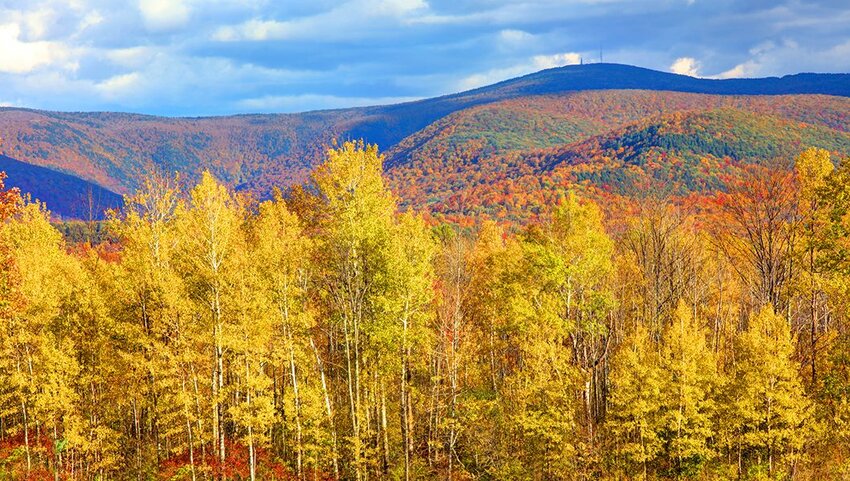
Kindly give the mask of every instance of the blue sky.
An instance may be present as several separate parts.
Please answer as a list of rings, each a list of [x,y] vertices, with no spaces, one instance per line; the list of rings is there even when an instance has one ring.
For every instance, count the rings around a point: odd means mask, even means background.
[[[545,68],[598,59],[601,50],[605,60],[706,77],[747,77],[780,75],[802,71],[850,72],[850,2],[843,0],[394,0],[0,0],[0,105],[74,111],[111,110],[186,116],[255,112],[288,112],[396,102],[460,91]]]

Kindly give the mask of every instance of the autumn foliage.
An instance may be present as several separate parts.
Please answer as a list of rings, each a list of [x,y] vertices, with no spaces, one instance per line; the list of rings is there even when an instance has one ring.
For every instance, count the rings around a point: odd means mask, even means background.
[[[0,241],[0,479],[324,480],[335,479],[704,479],[843,479],[850,468],[850,372],[847,356],[850,271],[850,163],[837,163],[826,150],[806,150],[792,166],[753,162],[717,179],[725,188],[705,191],[697,203],[675,193],[648,189],[641,197],[604,196],[611,191],[552,187],[524,224],[469,216],[461,226],[402,209],[382,174],[383,158],[374,146],[351,141],[329,151],[306,185],[257,202],[204,172],[189,190],[175,177],[152,175],[111,219],[100,243],[67,244],[44,207],[3,189]]]

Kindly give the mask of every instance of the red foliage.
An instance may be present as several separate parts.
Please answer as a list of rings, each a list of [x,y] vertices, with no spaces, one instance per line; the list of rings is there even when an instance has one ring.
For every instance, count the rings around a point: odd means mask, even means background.
[[[214,450],[212,446],[207,446],[207,457],[205,465],[200,457],[200,447],[195,448],[195,467],[196,471],[208,472],[214,479],[222,475],[225,479],[238,480],[250,479],[249,448],[238,442],[228,439],[225,443],[226,458],[222,464],[213,454]],[[273,481],[291,481],[297,479],[296,473],[284,463],[274,457],[269,450],[262,448],[256,448],[256,473],[257,479]],[[186,472],[190,464],[189,452],[188,451],[162,461],[157,479],[168,480],[174,479],[180,471]],[[317,478],[321,480],[331,480],[332,476],[322,473],[317,473]],[[314,478],[311,472],[310,479]]]
[[[5,186],[6,172],[0,172],[0,222],[9,218],[18,210],[16,209],[20,206],[21,198],[20,191],[16,188],[6,189]]]

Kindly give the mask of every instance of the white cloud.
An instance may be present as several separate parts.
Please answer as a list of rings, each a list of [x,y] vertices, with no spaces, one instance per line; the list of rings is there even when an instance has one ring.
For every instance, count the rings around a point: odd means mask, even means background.
[[[245,112],[302,112],[307,110],[326,109],[332,109],[391,104],[419,100],[419,97],[351,97],[328,95],[304,94],[302,95],[278,96],[268,96],[240,100],[235,103],[237,110]]]
[[[760,43],[749,50],[749,58],[712,77],[715,78],[747,78],[782,75],[788,73],[788,66],[793,66],[795,72],[828,72],[847,71],[850,67],[850,39],[826,48],[814,48],[802,45],[790,37],[777,43],[771,41]]]
[[[184,26],[190,18],[191,10],[184,0],[139,0],[138,6],[144,20],[145,24],[149,29],[157,31],[172,30]]]
[[[721,79],[736,78],[745,78],[757,76],[761,68],[757,62],[751,61],[747,61],[736,66],[717,75],[713,76],[713,78]]]
[[[20,26],[14,23],[0,25],[0,72],[14,73],[18,74],[30,72],[38,68],[66,60],[68,56],[68,48],[59,42],[38,41],[28,42],[20,40],[21,30]],[[71,64],[65,65],[72,68]]]
[[[96,90],[105,98],[111,100],[119,99],[137,91],[141,83],[141,75],[137,72],[132,72],[111,77],[95,85]]]
[[[374,12],[381,15],[402,16],[428,8],[429,6],[427,2],[423,0],[378,0],[376,1],[366,2],[366,6],[371,6]]]
[[[540,70],[578,64],[581,62],[581,54],[573,52],[548,55],[537,55],[532,58],[532,64],[535,70]]]
[[[504,29],[499,32],[499,38],[502,42],[510,44],[521,44],[526,42],[534,38],[534,35],[522,30],[512,29]]]
[[[22,25],[25,27],[23,33],[28,40],[37,40],[45,38],[48,34],[51,26],[56,19],[56,15],[55,11],[49,8],[42,8],[21,14]]]
[[[581,54],[573,52],[562,53],[549,55],[537,55],[532,57],[527,61],[510,67],[493,69],[485,72],[471,75],[463,78],[454,86],[454,90],[459,91],[464,91],[492,84],[500,81],[546,69],[577,64],[581,62]]]
[[[158,54],[157,48],[144,46],[109,50],[104,54],[106,58],[116,65],[127,68],[137,69],[151,63]]]
[[[101,24],[105,19],[103,15],[97,10],[92,10],[85,14],[81,20],[78,26],[78,32],[82,31],[94,26]]]
[[[268,20],[256,18],[234,25],[221,26],[213,32],[212,39],[219,41],[238,41],[243,40],[254,41],[294,39],[333,40],[359,38],[381,32],[380,26],[403,23],[428,11],[429,5],[425,0],[350,0],[320,14],[285,20]]]
[[[695,59],[691,57],[682,57],[677,59],[676,59],[670,67],[670,69],[673,73],[695,77],[699,77],[701,67],[700,63]]]
[[[212,36],[213,40],[222,41],[237,41],[242,40],[259,41],[271,39],[275,39],[282,40],[294,35],[298,28],[291,22],[267,21],[253,19],[236,26],[224,26],[217,29]]]

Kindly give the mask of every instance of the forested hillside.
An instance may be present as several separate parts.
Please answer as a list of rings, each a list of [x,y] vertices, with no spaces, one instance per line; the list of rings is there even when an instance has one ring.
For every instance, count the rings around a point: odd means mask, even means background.
[[[0,139],[4,139],[2,154],[16,160],[72,175],[122,195],[136,192],[147,176],[179,172],[188,183],[197,182],[207,169],[228,186],[268,199],[275,187],[303,183],[321,161],[324,151],[338,141],[363,139],[390,153],[389,166],[427,155],[432,163],[445,161],[432,155],[462,149],[466,156],[479,148],[481,155],[519,149],[538,149],[577,141],[650,116],[687,109],[731,106],[839,128],[847,125],[846,97],[850,96],[850,74],[801,74],[778,78],[709,80],[615,64],[591,64],[554,68],[469,91],[402,104],[301,113],[192,118],[172,118],[109,112],[56,112],[0,107]],[[681,96],[674,91],[751,97]],[[640,89],[664,93],[625,92],[621,89]],[[773,97],[782,94],[808,94],[804,97]],[[436,134],[418,153],[419,143]],[[589,96],[573,95],[590,90]],[[395,189],[404,197],[407,189]]]
[[[382,159],[375,148],[349,142],[329,151],[307,187],[257,203],[206,173],[188,191],[170,176],[141,178],[142,187],[109,222],[110,233],[101,244],[67,245],[42,205],[23,201],[15,190],[0,191],[0,442],[0,476],[4,479],[226,479],[230,480],[401,479],[703,479],[843,479],[850,468],[850,395],[848,311],[850,163],[820,149],[798,150],[791,121],[773,116],[740,125],[739,110],[720,109],[705,113],[675,115],[582,144],[604,158],[626,134],[641,137],[633,143],[716,157],[712,125],[732,119],[746,132],[766,122],[767,132],[741,138],[753,156],[796,152],[787,169],[756,161],[738,165],[722,191],[705,190],[703,204],[690,205],[656,190],[634,198],[626,216],[611,218],[590,198],[556,186],[527,226],[482,221],[469,228],[426,222],[414,207],[402,212],[382,176]],[[845,137],[808,127],[799,141],[823,140],[839,150]],[[620,156],[636,166],[652,162],[651,149]],[[683,128],[704,132],[696,147],[676,135]]]
[[[437,219],[469,225],[476,219],[489,218],[521,223],[534,218],[557,197],[556,189],[579,188],[608,208],[625,203],[647,191],[664,191],[671,197],[701,199],[725,188],[726,179],[736,179],[748,165],[769,162],[788,167],[799,151],[811,146],[827,149],[839,158],[850,155],[850,99],[820,96],[717,96],[641,91],[616,91],[608,92],[585,92],[563,96],[542,96],[511,100],[457,112],[410,137],[388,152],[388,184],[400,194],[403,204],[425,209]]]
[[[51,210],[55,217],[85,220],[98,220],[103,218],[107,210],[121,207],[123,202],[122,197],[98,185],[61,172],[17,161],[0,154],[0,170],[8,175],[6,185],[17,188],[22,192],[51,206]]]

